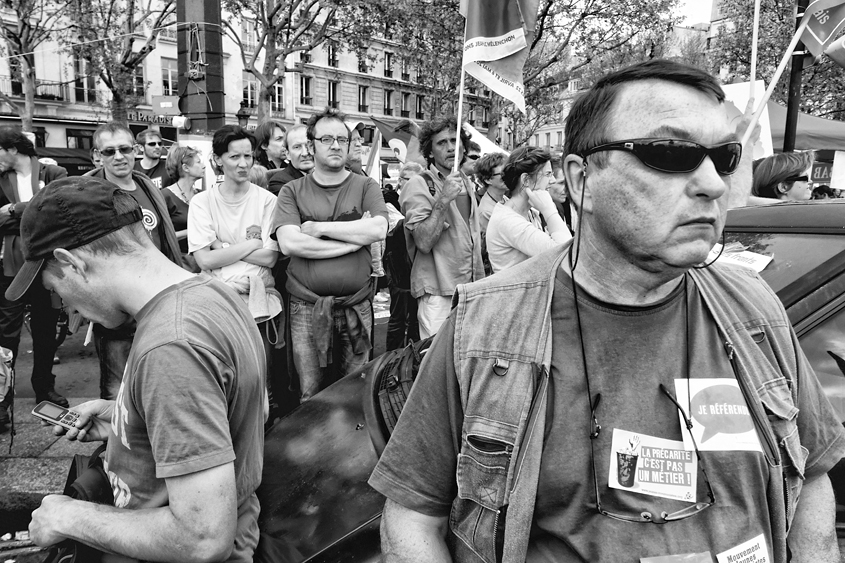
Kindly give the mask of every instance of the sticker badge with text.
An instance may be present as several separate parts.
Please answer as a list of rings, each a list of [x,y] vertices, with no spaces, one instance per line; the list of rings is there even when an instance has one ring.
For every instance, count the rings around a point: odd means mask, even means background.
[[[700,379],[675,379],[675,387],[677,400],[684,409],[690,408],[689,416],[693,423],[692,433],[700,451],[752,451],[763,452],[748,406],[736,380],[723,378],[702,378]],[[680,412],[679,416],[685,448],[694,449]]]
[[[608,486],[612,488],[681,501],[696,502],[697,459],[694,452],[686,450],[682,442],[664,439],[614,428],[612,440],[608,479]]]
[[[719,563],[771,563],[772,560],[769,555],[765,536],[762,534],[750,540],[716,555]]]

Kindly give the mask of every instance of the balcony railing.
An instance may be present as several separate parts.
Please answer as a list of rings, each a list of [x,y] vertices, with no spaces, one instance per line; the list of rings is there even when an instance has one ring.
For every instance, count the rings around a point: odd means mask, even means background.
[[[416,112],[416,119],[424,119],[424,113],[422,112]]]
[[[312,98],[309,96],[302,96],[300,99],[300,103],[303,105],[312,105]]]
[[[403,117],[410,117],[410,111],[408,110],[401,110],[400,114],[402,118]]]
[[[331,67],[337,68],[339,65],[339,60],[336,58],[330,58],[328,61],[328,65]]]
[[[369,106],[365,104],[359,104],[358,107],[358,111],[361,112],[368,112],[369,110],[368,111]]]
[[[384,108],[383,113],[384,115],[391,116],[393,115],[393,108]]]
[[[410,73],[404,72],[402,72],[401,77],[401,79],[405,81],[409,81],[410,79]]]
[[[390,78],[394,77],[393,76],[393,71],[390,69],[386,68],[384,71],[384,76]]]
[[[69,101],[70,98],[68,85],[60,82],[36,79],[36,87],[35,98],[39,100]],[[0,90],[8,95],[24,97],[23,83],[8,76],[0,76]]]
[[[482,121],[481,123],[481,127],[484,128],[485,128],[489,127],[489,121]]]
[[[338,107],[339,109],[339,102],[337,101],[329,101],[328,104],[329,107],[337,109]]]

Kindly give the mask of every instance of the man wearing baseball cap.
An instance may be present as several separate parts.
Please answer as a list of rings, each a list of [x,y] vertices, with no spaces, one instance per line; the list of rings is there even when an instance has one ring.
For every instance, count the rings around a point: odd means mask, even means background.
[[[70,538],[100,550],[141,560],[172,561],[250,561],[258,538],[257,519],[259,505],[255,492],[260,481],[263,459],[264,353],[259,333],[245,304],[231,289],[205,275],[195,276],[172,262],[154,246],[143,225],[141,209],[133,197],[107,181],[89,177],[76,177],[53,182],[34,196],[23,215],[21,227],[25,263],[5,295],[16,299],[40,274],[44,287],[59,294],[65,305],[110,329],[134,318],[138,327],[116,401],[96,400],[72,407],[81,415],[66,437],[82,441],[107,440],[104,465],[112,486],[114,507],[104,507],[58,495],[47,495],[31,518],[30,533],[35,544],[46,547]],[[66,431],[57,426],[53,432],[59,436]]]

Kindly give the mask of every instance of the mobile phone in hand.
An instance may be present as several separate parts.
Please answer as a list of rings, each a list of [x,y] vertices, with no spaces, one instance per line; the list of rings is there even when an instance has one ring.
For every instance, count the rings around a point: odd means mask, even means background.
[[[33,415],[52,424],[61,426],[67,429],[75,428],[74,424],[80,416],[80,413],[63,407],[47,401],[41,401],[32,411]]]

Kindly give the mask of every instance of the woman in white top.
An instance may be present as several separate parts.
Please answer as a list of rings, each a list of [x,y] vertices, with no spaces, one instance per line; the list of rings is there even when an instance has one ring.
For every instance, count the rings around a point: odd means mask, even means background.
[[[551,156],[548,151],[535,147],[524,147],[514,151],[507,160],[503,171],[504,181],[507,187],[508,200],[495,206],[489,221],[486,238],[488,255],[494,273],[519,263],[556,245],[562,244],[572,238],[548,190],[549,185],[556,182],[551,164]],[[538,212],[545,219],[546,231],[542,226]]]

